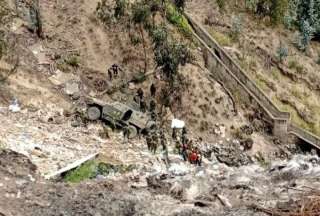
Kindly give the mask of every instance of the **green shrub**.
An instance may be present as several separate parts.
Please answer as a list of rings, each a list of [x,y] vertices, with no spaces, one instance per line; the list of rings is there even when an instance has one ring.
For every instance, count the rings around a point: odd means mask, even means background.
[[[166,8],[166,16],[169,22],[170,22],[179,28],[179,32],[180,30],[185,36],[189,38],[192,37],[192,30],[189,24],[187,19],[179,12],[175,6],[169,3],[167,3]]]
[[[87,162],[82,165],[74,170],[70,171],[64,178],[65,181],[68,182],[74,183],[78,183],[84,180],[94,178],[96,177],[98,169],[97,168],[97,163],[94,161],[90,161],[88,162]]]
[[[80,61],[78,57],[73,55],[65,59],[66,64],[67,64],[73,67],[79,67],[80,65]]]
[[[153,44],[154,44],[156,48],[157,47],[163,44],[168,38],[168,32],[166,27],[164,26],[166,25],[161,25],[163,26],[159,26],[155,27],[151,33]]]
[[[132,7],[132,19],[134,23],[139,24],[143,24],[147,23],[149,16],[150,18],[151,12],[150,7],[146,4],[143,2],[136,2]]]
[[[238,17],[234,17],[232,21],[232,24],[230,33],[230,37],[234,40],[238,40],[241,32],[242,30],[242,21],[241,17],[237,16]]]
[[[286,46],[285,47],[281,41],[280,42],[279,47],[277,49],[277,54],[276,52],[278,60],[282,63],[284,59],[285,60],[287,58],[288,54],[288,48]]]

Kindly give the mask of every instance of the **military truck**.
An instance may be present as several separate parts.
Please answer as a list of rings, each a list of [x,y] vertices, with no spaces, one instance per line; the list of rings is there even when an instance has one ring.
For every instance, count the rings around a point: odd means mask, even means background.
[[[134,138],[139,134],[144,134],[149,129],[155,126],[155,122],[150,120],[150,118],[145,114],[141,112],[136,110],[130,106],[119,102],[107,103],[103,101],[96,99],[91,99],[87,101],[87,115],[88,119],[93,121],[97,120],[101,120],[106,122],[112,127],[116,129],[121,129],[127,126],[130,132],[130,138]]]

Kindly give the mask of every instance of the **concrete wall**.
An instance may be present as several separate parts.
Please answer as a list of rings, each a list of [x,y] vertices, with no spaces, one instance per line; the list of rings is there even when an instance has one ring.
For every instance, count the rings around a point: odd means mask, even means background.
[[[243,103],[250,103],[255,102],[262,108],[272,121],[273,127],[273,134],[285,142],[287,141],[287,135],[290,133],[319,149],[320,149],[320,137],[301,128],[291,123],[290,122],[290,113],[280,111],[255,83],[246,74],[240,67],[219,45],[208,33],[202,26],[197,23],[187,14],[185,15],[195,31],[194,35],[200,42],[204,50],[206,66],[212,73],[213,77],[223,83],[224,83],[225,87],[229,89],[237,100]]]
[[[254,82],[246,74],[240,67],[219,45],[207,32],[207,31],[193,20],[190,16],[186,15],[195,32],[195,36],[200,42],[204,49],[205,54],[206,66],[215,78],[224,84],[232,93],[236,99],[245,104],[256,102],[268,116],[273,125],[273,134],[282,140],[286,141],[288,125],[290,117],[290,113],[280,111]]]

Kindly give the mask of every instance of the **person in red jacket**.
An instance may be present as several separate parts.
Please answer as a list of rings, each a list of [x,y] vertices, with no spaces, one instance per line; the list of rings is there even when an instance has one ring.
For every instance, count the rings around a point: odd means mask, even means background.
[[[197,164],[197,160],[198,156],[197,158],[197,152],[193,149],[190,154],[189,156],[189,160],[191,164]]]

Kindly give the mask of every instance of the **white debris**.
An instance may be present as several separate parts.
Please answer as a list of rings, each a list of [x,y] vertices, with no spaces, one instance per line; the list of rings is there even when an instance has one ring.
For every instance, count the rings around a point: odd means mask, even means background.
[[[175,163],[171,165],[169,169],[169,173],[170,172],[175,175],[180,176],[186,175],[189,171],[187,166],[186,165],[182,163],[178,164]]]
[[[9,111],[16,113],[16,112],[20,112],[21,110],[21,108],[20,107],[17,99],[16,98],[10,106],[9,104]]]
[[[185,127],[185,122],[181,120],[177,119],[173,119],[171,124],[171,128],[176,128],[181,129]]]

